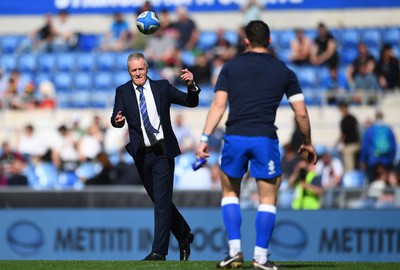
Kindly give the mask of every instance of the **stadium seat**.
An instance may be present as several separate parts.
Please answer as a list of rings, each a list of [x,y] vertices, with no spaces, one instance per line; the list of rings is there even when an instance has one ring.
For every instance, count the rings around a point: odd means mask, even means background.
[[[116,64],[116,69],[121,71],[125,71],[126,74],[128,72],[126,71],[127,65],[127,60],[130,53],[131,52],[120,52],[116,54],[116,61],[115,66]]]
[[[35,54],[34,54],[31,53],[20,56],[18,59],[18,70],[22,72],[35,72],[37,69],[37,55]]]
[[[207,51],[213,47],[217,40],[217,36],[215,32],[213,31],[203,31],[200,33],[199,40],[197,46],[201,51]]]
[[[109,72],[99,72],[94,75],[94,89],[95,91],[105,89],[109,89],[110,91],[113,87],[114,89],[114,84],[113,73]]]
[[[115,73],[114,80],[114,84],[116,88],[118,86],[125,83],[131,79],[127,71],[126,70],[124,71],[120,71]],[[153,77],[150,78],[154,79]]]
[[[56,91],[56,92],[65,91],[72,91],[73,89],[73,83],[72,74],[70,73],[56,73],[54,76],[54,83]]]
[[[399,46],[400,44],[400,28],[387,28],[382,31],[382,39],[383,43],[387,43],[393,46]]]
[[[361,30],[361,38],[363,42],[368,46],[366,47],[379,47],[381,44],[381,32],[379,29],[375,28],[367,28],[369,29],[365,29]]]
[[[3,54],[8,54],[16,52],[19,47],[20,42],[22,39],[22,37],[18,35],[4,35],[1,41],[1,50]]]
[[[224,35],[225,39],[229,41],[228,42],[233,46],[237,46],[236,45],[238,42],[238,33],[235,31],[230,31],[226,30]]]
[[[353,62],[356,58],[358,54],[358,52],[357,48],[353,47],[348,47],[350,48],[344,48],[341,52],[340,54],[341,58],[342,64],[347,65]]]
[[[36,85],[39,85],[41,82],[48,81],[52,82],[53,80],[53,75],[51,73],[45,72],[38,72],[40,73],[36,73],[35,77],[35,81]]]
[[[108,52],[110,53],[101,53],[97,54],[96,59],[96,66],[98,71],[113,71],[115,67],[115,62],[116,56],[114,53]]]
[[[194,54],[190,51],[189,51],[186,50],[181,52],[181,60],[184,66],[189,67],[189,68],[193,66],[195,64],[196,58]]]
[[[112,106],[114,101],[114,91],[110,90],[102,90],[100,91],[92,92],[89,105],[92,108],[107,108]]]
[[[353,29],[349,28],[350,29],[345,29],[341,30],[340,35],[340,44],[341,44],[343,49],[352,48],[356,48],[358,44],[361,40],[360,33],[357,29]]]
[[[365,186],[366,182],[366,177],[363,171],[357,170],[353,170],[355,171],[350,171],[345,173],[342,180],[342,186],[345,188],[362,188]]]
[[[76,62],[75,64],[76,59],[75,57],[75,53],[62,53],[57,56],[56,66],[58,71],[66,72],[70,72],[74,71]]]
[[[281,30],[279,34],[279,48],[282,49],[289,49],[290,47],[291,40],[295,38],[295,34],[294,31],[290,30]]]
[[[271,39],[271,43],[270,46],[274,48],[277,48],[279,45],[279,39],[278,35],[276,31],[272,31],[270,34]]]
[[[88,89],[81,89],[76,91],[71,95],[70,96],[69,103],[69,107],[72,108],[76,108],[80,109],[85,108],[90,108],[91,94],[90,90]]]
[[[78,38],[78,43],[77,47],[79,51],[90,52],[99,47],[99,36],[95,34],[80,34]]]
[[[316,86],[317,78],[317,72],[315,68],[313,67],[300,67],[296,69],[296,73],[300,84],[302,88],[313,88]]]
[[[278,59],[282,61],[287,64],[291,63],[290,62],[289,58],[291,53],[291,52],[290,48],[280,48],[276,51]]]
[[[80,53],[76,55],[76,67],[78,71],[92,71],[94,70],[96,66],[95,57],[93,53]]]
[[[57,55],[53,54],[41,54],[39,55],[38,56],[38,70],[42,72],[52,72],[55,70],[56,64]]]
[[[92,87],[92,74],[89,72],[79,72],[74,75],[74,85],[76,89],[91,89]]]
[[[8,55],[4,55],[0,56],[0,67],[4,69],[5,72],[9,72],[17,68],[18,67],[17,56],[13,54],[6,54]]]

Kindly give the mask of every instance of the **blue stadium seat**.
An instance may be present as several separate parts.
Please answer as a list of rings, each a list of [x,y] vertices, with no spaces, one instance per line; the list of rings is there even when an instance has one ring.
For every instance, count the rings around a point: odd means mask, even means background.
[[[340,35],[340,43],[343,49],[350,48],[355,48],[361,40],[360,33],[357,29],[353,29],[349,28],[350,29],[345,29],[341,30]]]
[[[379,29],[375,28],[367,28],[369,29],[365,29],[361,30],[361,38],[363,42],[368,46],[366,47],[379,47],[381,44],[381,32]]]
[[[77,55],[76,56],[76,66],[77,70],[82,71],[92,71],[95,69],[96,65],[95,57],[93,53],[81,53]]]
[[[353,47],[347,47],[349,48],[345,48],[340,52],[340,56],[342,63],[342,64],[346,65],[351,63],[354,61],[358,54],[358,52],[357,48]]]
[[[400,28],[387,28],[382,31],[382,39],[383,43],[387,43],[392,45],[393,46],[399,46],[400,44]]]
[[[107,108],[113,105],[114,99],[114,91],[110,90],[103,90],[101,91],[93,92],[90,99],[90,105],[88,105],[92,108]]]
[[[217,38],[217,36],[215,32],[213,31],[203,31],[200,33],[199,40],[197,46],[201,51],[206,51],[212,48],[216,42]]]
[[[16,52],[19,46],[21,39],[22,41],[22,36],[16,35],[4,35],[1,41],[1,50],[3,53],[4,54],[8,54]]]
[[[78,50],[81,51],[90,52],[99,47],[99,36],[95,34],[80,34],[78,38]]]
[[[110,89],[114,88],[114,84],[113,73],[109,72],[99,72],[94,75],[94,84],[93,86],[95,91],[105,89]]]
[[[190,51],[185,50],[181,52],[181,60],[184,66],[189,68],[193,66],[195,63],[196,58],[194,54]]]
[[[361,188],[365,187],[366,183],[366,177],[363,171],[357,170],[353,170],[355,171],[350,171],[345,173],[342,180],[342,186],[345,188]]]
[[[279,37],[276,31],[272,31],[270,34],[271,42],[270,46],[274,48],[277,48],[279,45]]]
[[[232,31],[231,29],[231,31],[227,30],[224,35],[225,39],[228,40],[229,43],[233,46],[235,46],[238,42],[238,33],[236,31]]]
[[[66,109],[71,108],[71,96],[73,96],[69,93],[63,92],[59,93],[57,93],[56,97],[57,107],[61,109]]]
[[[115,64],[116,54],[109,52],[105,53],[101,53],[97,54],[96,58],[96,62],[97,70],[100,71],[113,71],[115,67]]]
[[[302,88],[313,88],[316,86],[317,80],[317,72],[315,68],[313,67],[300,67],[296,69],[296,73],[300,84]]]
[[[40,73],[36,73],[35,77],[35,81],[36,85],[38,85],[42,82],[47,81],[53,82],[53,77],[52,73],[44,72],[38,72]]]
[[[6,54],[8,55],[4,55],[0,56],[0,67],[1,67],[6,71],[4,72],[9,72],[17,68],[18,66],[17,56],[13,54]]]
[[[131,52],[120,52],[116,54],[116,64],[115,62],[116,68],[117,70],[124,71],[127,73],[127,60],[130,53]]]
[[[55,69],[56,65],[57,55],[55,54],[51,54],[51,53],[49,54],[44,54],[38,55],[38,70],[42,72],[53,72]]]
[[[315,39],[317,35],[318,34],[316,29],[304,29],[304,32],[305,36],[306,36],[313,42]]]
[[[56,91],[56,92],[60,92],[64,91],[65,93],[66,91],[68,92],[73,90],[73,80],[72,75],[73,74],[64,72],[65,73],[56,73],[54,76],[54,83]]]
[[[285,49],[289,49],[290,47],[291,39],[292,41],[295,37],[295,35],[294,31],[290,30],[281,30],[279,34],[279,47]]]
[[[91,94],[91,92],[87,89],[82,89],[74,92],[73,95],[70,95],[70,105],[68,105],[72,108],[90,108]]]
[[[24,72],[35,72],[37,69],[37,55],[35,54],[29,53],[31,54],[26,54],[19,57],[18,66],[19,71]]]
[[[116,87],[120,85],[125,83],[131,79],[127,71],[126,70],[124,71],[120,71],[115,73],[114,80],[114,84]],[[152,76],[151,78],[154,79]],[[150,77],[150,75],[148,76]]]
[[[75,53],[70,53],[66,52],[68,53],[62,53],[58,55],[56,65],[58,71],[66,72],[70,72],[75,70],[76,60]]]
[[[291,52],[290,48],[280,48],[276,51],[278,59],[282,61],[287,64],[291,63],[290,62],[289,58],[291,53]]]
[[[76,89],[91,89],[92,87],[92,73],[88,72],[79,72],[74,75],[74,85]]]

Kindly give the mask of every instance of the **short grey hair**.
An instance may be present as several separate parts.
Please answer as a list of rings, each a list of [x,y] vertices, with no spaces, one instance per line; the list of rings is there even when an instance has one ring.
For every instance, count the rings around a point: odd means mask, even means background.
[[[147,67],[149,66],[147,61],[143,53],[139,52],[134,52],[130,54],[129,55],[127,59],[127,67],[129,70],[129,66],[128,65],[129,61],[134,60],[144,59],[145,65]]]

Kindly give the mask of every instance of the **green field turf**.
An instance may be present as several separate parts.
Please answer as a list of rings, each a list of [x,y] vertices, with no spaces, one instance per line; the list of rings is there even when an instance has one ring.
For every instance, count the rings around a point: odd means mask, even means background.
[[[155,262],[129,261],[50,261],[38,261],[30,260],[22,261],[8,260],[6,261],[0,261],[0,269],[4,270],[85,270],[89,269],[98,270],[104,269],[111,270],[134,270],[138,269],[155,270],[203,270],[216,269],[215,262],[205,261],[199,261],[181,262],[177,261]],[[383,263],[361,262],[276,262],[281,269],[295,269],[304,270],[308,269],[317,270],[329,270],[333,269],[338,270],[400,270],[400,263]],[[243,269],[250,269],[250,262],[246,262]]]

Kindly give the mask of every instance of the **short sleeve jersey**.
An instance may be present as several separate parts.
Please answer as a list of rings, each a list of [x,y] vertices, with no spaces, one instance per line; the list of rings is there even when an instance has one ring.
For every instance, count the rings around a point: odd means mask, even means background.
[[[226,124],[226,134],[232,135],[253,136],[261,136],[273,138],[277,138],[276,131],[275,121],[277,109],[284,95],[288,98],[297,94],[302,93],[296,74],[284,64],[269,53],[264,53],[246,52],[231,60],[225,64],[220,73],[215,87],[215,91],[224,91],[228,92],[229,115]]]

